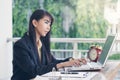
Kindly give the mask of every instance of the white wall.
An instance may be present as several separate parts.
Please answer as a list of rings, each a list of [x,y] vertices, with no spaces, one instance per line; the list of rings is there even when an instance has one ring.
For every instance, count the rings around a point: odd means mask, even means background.
[[[0,80],[10,80],[10,79],[12,72],[12,42],[7,43],[7,41],[6,43],[7,38],[11,38],[12,36],[12,0],[0,0]]]

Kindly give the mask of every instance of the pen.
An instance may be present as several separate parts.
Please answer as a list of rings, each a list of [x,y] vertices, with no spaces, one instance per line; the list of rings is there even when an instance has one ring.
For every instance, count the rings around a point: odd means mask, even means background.
[[[61,72],[61,74],[79,74],[76,72]]]

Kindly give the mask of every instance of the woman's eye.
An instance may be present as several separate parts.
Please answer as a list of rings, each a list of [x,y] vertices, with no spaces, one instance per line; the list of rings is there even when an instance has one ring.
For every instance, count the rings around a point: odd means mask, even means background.
[[[47,24],[50,22],[45,22]]]

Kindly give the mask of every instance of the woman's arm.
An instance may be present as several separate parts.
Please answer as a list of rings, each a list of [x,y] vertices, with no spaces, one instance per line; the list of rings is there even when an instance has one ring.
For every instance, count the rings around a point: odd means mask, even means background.
[[[57,63],[51,63],[47,65],[38,65],[36,60],[35,62],[32,55],[31,57],[30,51],[27,50],[27,49],[17,45],[18,46],[14,46],[13,60],[14,64],[12,65],[17,65],[17,67],[24,71],[26,73],[30,75],[41,75],[51,71],[53,67],[55,67]]]
[[[50,55],[52,59],[52,62],[55,63],[59,63],[69,61],[72,57],[67,58],[63,60],[59,60],[55,58],[51,53]]]
[[[71,57],[67,58],[63,60],[59,60],[55,59],[52,55],[53,62],[56,62],[57,63],[56,67],[57,69],[70,66],[79,66],[83,64],[86,64],[86,60],[84,59],[75,59]]]

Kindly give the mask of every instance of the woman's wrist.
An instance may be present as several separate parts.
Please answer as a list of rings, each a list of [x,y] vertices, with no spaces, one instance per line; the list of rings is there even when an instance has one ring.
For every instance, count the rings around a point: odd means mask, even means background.
[[[70,59],[69,57],[69,61],[65,62],[58,63],[57,66],[56,64],[57,69],[66,67],[70,65],[69,62],[75,59],[71,57]]]
[[[71,57],[69,60],[70,61],[75,59]]]
[[[63,63],[59,63],[55,66],[57,66],[57,69],[62,68],[64,68],[64,63],[62,62]]]

